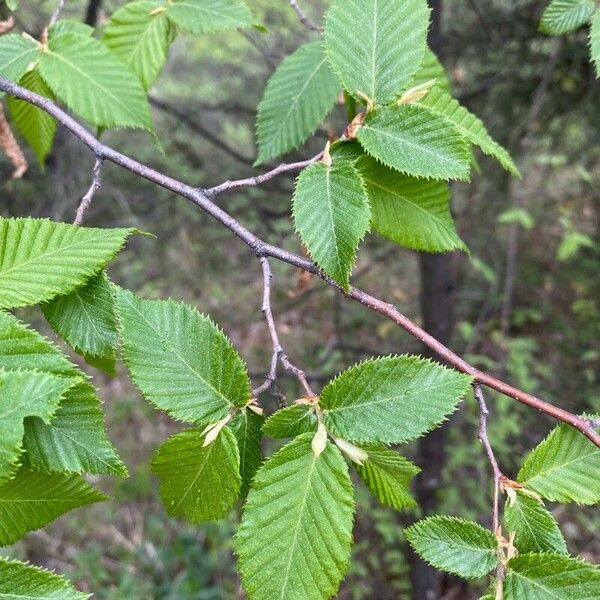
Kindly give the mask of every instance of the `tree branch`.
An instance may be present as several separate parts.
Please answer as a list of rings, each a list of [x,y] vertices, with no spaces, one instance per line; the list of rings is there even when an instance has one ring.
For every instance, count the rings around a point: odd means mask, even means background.
[[[326,275],[310,260],[267,243],[246,228],[233,217],[210,200],[210,192],[193,187],[159,172],[103,144],[75,120],[51,101],[0,77],[0,90],[40,108],[52,116],[89,148],[98,159],[107,160],[190,201],[209,214],[243,241],[259,257],[271,257],[294,266],[319,277],[334,289],[375,312],[381,314],[401,327],[424,344],[457,370],[471,376],[475,383],[484,385],[533,408],[557,420],[568,424],[577,429],[600,448],[600,437],[588,420],[553,405],[510,385],[491,375],[477,369],[446,347],[401,313],[396,307],[357,288],[352,287],[345,293],[334,280]],[[253,184],[259,180],[261,176],[239,183],[236,187]],[[285,170],[291,170],[289,164]]]
[[[290,4],[293,9],[296,13],[301,23],[309,30],[319,32],[323,29],[317,25],[310,20],[303,11],[298,4],[297,0],[290,0]]]
[[[92,173],[92,182],[87,192],[82,198],[80,203],[77,209],[74,224],[78,225],[82,225],[88,210],[95,194],[101,186],[101,178],[103,162],[103,158],[97,158],[94,165]]]

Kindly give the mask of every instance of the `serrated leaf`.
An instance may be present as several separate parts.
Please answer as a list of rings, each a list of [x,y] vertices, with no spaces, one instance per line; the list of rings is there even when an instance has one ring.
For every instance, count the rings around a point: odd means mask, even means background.
[[[174,0],[168,6],[166,13],[168,17],[183,29],[191,33],[199,35],[205,33],[241,28],[253,25],[253,16],[246,4],[240,0]]]
[[[340,89],[340,85],[328,62],[320,42],[312,42],[301,47],[283,61],[269,80],[264,95],[258,108],[257,125],[257,139],[259,154],[256,164],[261,164],[281,155],[298,146],[311,136],[333,107]]]
[[[103,42],[121,61],[129,65],[140,80],[146,90],[151,88],[165,64],[169,47],[175,38],[175,28],[171,25],[165,11],[155,11],[165,4],[155,0],[139,0],[134,2],[127,3],[113,14],[108,22],[103,35]]]
[[[273,438],[284,438],[295,437],[308,432],[315,432],[317,427],[317,418],[313,408],[303,405],[292,405],[292,406],[281,409],[276,412],[268,418],[263,426],[263,432],[267,435]]]
[[[377,233],[401,246],[421,251],[434,252],[446,252],[454,250],[468,250],[458,234],[450,210],[450,191],[446,182],[416,178],[398,172],[382,165],[372,158],[365,156],[358,161],[357,166],[363,178],[369,197],[372,213],[372,227]]]
[[[13,122],[19,132],[32,148],[42,169],[46,158],[52,148],[57,127],[55,119],[42,110],[31,104],[13,97],[9,97],[8,104]],[[26,73],[20,80],[19,85],[42,96],[53,99],[52,93],[39,74],[37,69]]]
[[[113,371],[116,363],[116,347],[117,341],[116,320],[114,310],[114,300],[112,295],[111,284],[107,277],[105,272],[101,272],[86,283],[69,294],[59,296],[48,303],[43,304],[41,308],[48,322],[57,335],[67,342],[75,351],[83,355],[101,358],[107,361],[107,367]]]
[[[590,29],[590,48],[591,58],[595,65],[596,73],[596,77],[600,79],[600,10],[597,10],[591,22]]]
[[[417,105],[403,105],[386,107],[368,114],[363,125],[358,129],[357,138],[365,150],[384,164],[396,170],[413,176],[437,179],[457,179],[468,180],[470,171],[470,154],[467,142],[452,124],[443,117],[432,113]]]
[[[169,438],[158,450],[152,459],[151,470],[160,479],[160,496],[167,512],[170,516],[184,518],[195,524],[224,517],[230,510],[239,496],[241,483],[240,472],[240,458],[234,433],[226,427],[219,434],[214,442],[204,447],[204,436],[200,428],[186,430]]]
[[[13,82],[18,83],[27,70],[38,60],[41,54],[41,46],[33,40],[22,35],[14,34],[0,36],[0,76]],[[4,92],[0,92],[0,98],[4,96]]]
[[[70,583],[63,578],[49,571],[43,570],[33,566],[0,557],[0,600],[14,600],[18,598],[33,600],[86,600],[91,595],[82,593],[74,589]]]
[[[433,51],[427,48],[424,55],[423,60],[419,69],[411,82],[409,87],[413,87],[424,84],[435,79],[435,87],[451,95],[451,84],[447,74],[443,66]]]
[[[514,503],[507,500],[504,512],[504,521],[508,532],[515,532],[515,545],[520,553],[550,552],[567,553],[567,546],[557,523],[551,513],[534,497],[517,491]]]
[[[511,559],[508,563],[508,570],[504,583],[504,600],[598,600],[600,596],[600,570],[592,565],[577,559],[559,554],[541,553],[537,554],[523,554]]]
[[[469,387],[472,378],[428,360],[413,356],[387,357],[365,361],[343,372],[325,386],[321,394],[319,403],[324,413],[324,419],[327,429],[344,439],[355,442],[366,442],[401,443],[419,436],[438,425],[453,411]]]
[[[36,304],[47,301],[60,294],[66,294],[83,284],[102,269],[123,247],[128,236],[133,233],[133,229],[105,229],[85,228],[43,219],[20,218],[14,219],[0,218],[0,308],[11,308]]]
[[[145,396],[158,407],[176,418],[186,422],[209,424],[225,417],[232,408],[245,406],[251,397],[251,387],[245,364],[229,340],[211,320],[193,308],[170,300],[144,300],[125,290],[116,288],[116,306],[124,358],[134,382]]]
[[[567,425],[560,425],[530,453],[518,474],[517,481],[527,488],[536,492],[550,501],[565,502],[576,502],[580,504],[590,505],[600,502],[600,449],[575,429]]]
[[[553,35],[557,35],[569,32],[579,28],[587,22],[597,9],[597,3],[593,0],[552,0],[543,13],[539,28],[542,32]]]
[[[307,433],[295,439],[270,458],[259,470],[253,482],[235,542],[235,547],[244,588],[250,600],[271,600],[278,598],[289,600],[319,600],[329,598],[336,592],[345,572],[350,553],[354,507],[353,490],[346,464],[337,447],[329,443],[317,458],[311,447],[312,433]]]
[[[435,516],[422,520],[405,530],[406,537],[413,548],[423,559],[438,569],[466,578],[476,578],[484,576],[497,566],[497,541],[493,533],[476,523],[456,518],[444,516]]]
[[[348,290],[350,275],[355,262],[358,245],[368,230],[371,216],[368,198],[359,173],[353,165],[348,162],[339,162],[330,167],[322,163],[314,164],[303,170],[297,180],[292,209],[295,227],[315,262],[343,288]]]
[[[240,458],[241,494],[244,498],[247,495],[251,482],[261,464],[262,460],[261,444],[262,440],[262,433],[261,429],[265,419],[248,409],[243,409],[239,415],[231,422],[230,427],[236,437]]]
[[[362,157],[366,156],[366,155],[359,143],[355,140],[347,141],[349,140],[337,140],[330,145],[330,154],[333,161],[348,161],[354,164]]]
[[[50,38],[48,50],[43,53],[39,62],[39,70],[42,76],[55,95],[66,103],[69,108],[92,124],[101,127],[139,127],[152,132],[153,126],[148,102],[145,92],[134,73],[120,61],[99,41],[91,37],[73,33],[63,33]]]
[[[430,10],[425,0],[406,0],[402,2],[395,0],[333,0],[326,16],[325,41],[329,60],[348,92],[357,97],[362,93],[378,104],[386,104],[395,98],[408,83],[419,67],[426,49],[426,41]]]
[[[436,115],[442,116],[449,120],[452,124],[467,140],[476,145],[485,153],[497,159],[508,172],[516,176],[520,176],[519,170],[506,149],[492,139],[481,120],[471,113],[448,93],[435,85],[425,97],[418,101],[419,105],[429,110]]]
[[[356,470],[367,487],[380,502],[397,510],[417,507],[417,504],[410,492],[410,481],[422,470],[395,451],[384,446],[367,445],[361,447],[368,453],[368,458],[363,465],[356,465]]]
[[[0,546],[7,546],[22,538],[26,533],[43,527],[65,513],[79,507],[109,499],[93,488],[81,477],[76,475],[52,474],[37,472],[21,468],[10,481],[0,484]]]
[[[57,36],[66,33],[73,33],[90,37],[94,34],[94,27],[76,20],[70,19],[60,19],[49,26],[48,33],[48,37]]]

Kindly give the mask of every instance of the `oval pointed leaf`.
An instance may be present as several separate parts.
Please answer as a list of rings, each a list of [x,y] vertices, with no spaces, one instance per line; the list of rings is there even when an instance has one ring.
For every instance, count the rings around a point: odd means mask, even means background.
[[[240,0],[173,0],[168,6],[166,15],[187,32],[199,35],[205,33],[240,28],[252,25],[253,21],[252,14],[245,3]]]
[[[394,0],[334,0],[326,16],[325,39],[329,60],[348,92],[355,96],[363,93],[376,103],[385,104],[394,99],[409,82],[421,63],[425,50],[430,11],[425,0],[405,0],[401,2]]]
[[[316,432],[317,426],[317,418],[314,409],[304,405],[292,405],[292,406],[281,409],[276,412],[267,419],[263,427],[263,432],[267,435],[273,438],[284,438],[295,437],[308,432]]]
[[[242,482],[241,494],[244,498],[247,494],[251,483],[262,461],[262,454],[261,450],[263,417],[256,414],[249,409],[245,409],[231,422],[230,427],[236,437],[240,459],[240,474]]]
[[[241,484],[240,472],[240,458],[235,437],[232,431],[226,427],[221,431],[216,440],[204,448],[204,436],[201,429],[189,429],[171,437],[161,446],[152,459],[151,470],[160,479],[160,496],[167,512],[170,516],[184,518],[195,524],[206,521],[219,519],[226,516],[238,498]]]
[[[319,403],[324,413],[326,428],[344,439],[355,442],[367,442],[400,443],[415,438],[438,425],[455,409],[469,387],[472,378],[426,359],[413,356],[379,358],[363,362],[343,372],[323,389]]]
[[[41,54],[41,46],[33,40],[24,36],[16,34],[0,35],[0,76],[13,82],[18,83],[30,66],[34,64],[39,58]],[[5,94],[0,93],[0,98]]]
[[[293,200],[293,214],[295,227],[315,262],[343,288],[348,290],[350,275],[355,262],[358,245],[369,228],[371,214],[367,195],[359,173],[353,165],[347,162],[339,162],[331,167],[319,162],[303,170],[298,179]]]
[[[586,23],[592,16],[598,7],[594,0],[552,0],[543,13],[539,28],[542,32],[553,35],[559,35],[577,29]]]

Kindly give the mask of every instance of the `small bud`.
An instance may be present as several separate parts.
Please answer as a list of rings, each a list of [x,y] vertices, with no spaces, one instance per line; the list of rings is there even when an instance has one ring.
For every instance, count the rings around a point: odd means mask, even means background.
[[[206,434],[206,436],[202,447],[206,447],[212,443],[216,440],[220,432],[227,424],[233,417],[230,415],[217,422],[209,426],[201,433]]]
[[[332,165],[332,158],[330,153],[330,149],[331,143],[328,141],[325,147],[323,154],[322,161],[327,167],[331,167]]]
[[[316,457],[319,457],[324,450],[326,446],[327,442],[327,431],[323,422],[320,420],[317,431],[311,443],[312,449]]]
[[[261,407],[256,404],[248,404],[248,409],[259,416],[263,416],[264,415],[264,411],[262,407]]]
[[[433,86],[436,82],[436,80],[432,79],[407,90],[402,95],[398,100],[398,104],[410,104],[418,101],[425,97],[429,92]]]
[[[338,438],[333,437],[336,444],[340,449],[349,459],[358,464],[362,466],[369,458],[368,453],[364,450],[345,440]]]

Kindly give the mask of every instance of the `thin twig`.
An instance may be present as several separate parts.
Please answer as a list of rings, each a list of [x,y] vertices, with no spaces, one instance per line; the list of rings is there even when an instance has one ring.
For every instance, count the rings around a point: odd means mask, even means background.
[[[310,20],[303,11],[298,4],[297,0],[290,0],[290,4],[293,9],[296,13],[299,19],[304,26],[309,30],[319,32],[323,29]]]
[[[54,12],[53,12],[49,22],[49,26],[51,26],[55,24],[59,19],[64,8],[66,3],[66,0],[59,0],[57,7]]]
[[[101,179],[103,163],[103,158],[97,158],[94,165],[92,175],[93,173],[92,182],[87,192],[82,198],[80,203],[77,209],[74,224],[79,225],[83,224],[86,214],[91,204],[95,194],[101,186]]]
[[[207,191],[193,187],[146,166],[102,143],[74,119],[51,101],[20,86],[0,77],[0,90],[40,108],[52,116],[75,136],[99,158],[109,161],[188,200],[210,215],[227,228],[246,244],[258,257],[271,257],[294,266],[319,277],[338,292],[389,319],[420,341],[457,370],[471,376],[474,382],[491,388],[539,411],[557,420],[568,424],[577,429],[593,443],[600,448],[600,436],[590,424],[588,419],[580,417],[510,385],[492,375],[479,370],[460,357],[404,315],[393,305],[354,287],[345,291],[332,279],[325,274],[310,260],[279,247],[268,244],[245,227],[227,212],[215,204]],[[228,185],[216,189],[231,189]],[[315,157],[307,163],[314,162]]]

